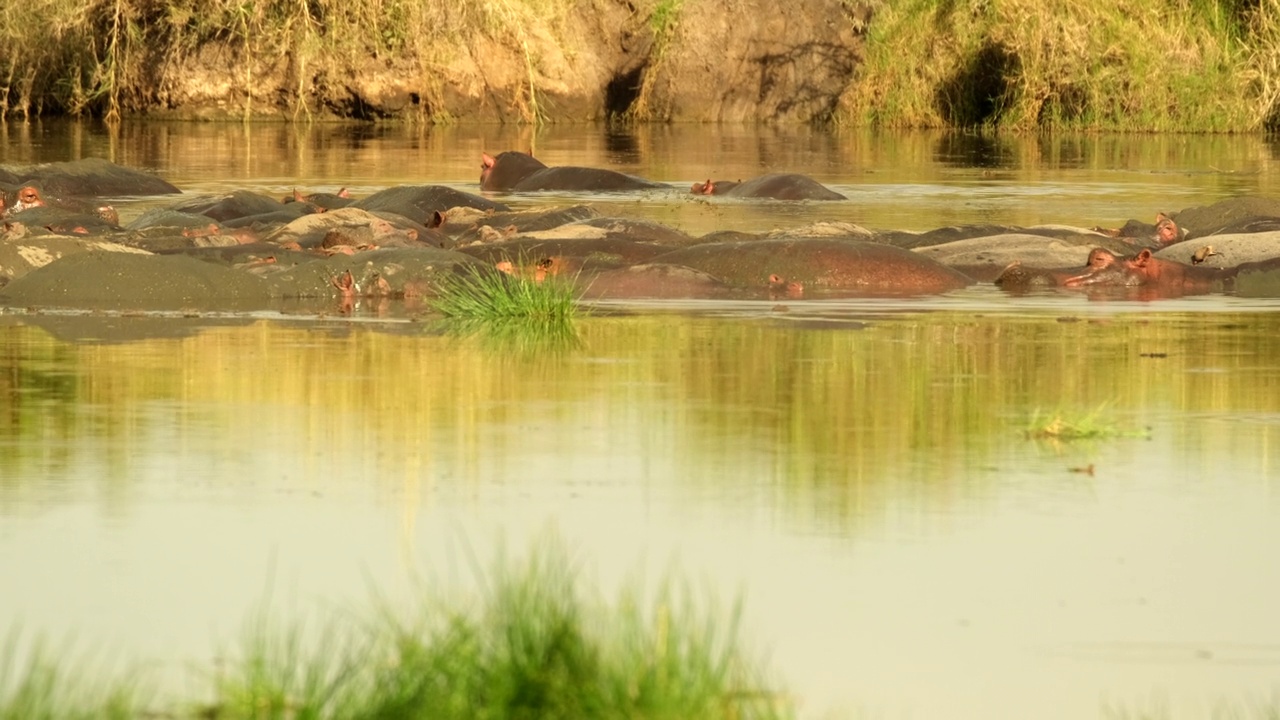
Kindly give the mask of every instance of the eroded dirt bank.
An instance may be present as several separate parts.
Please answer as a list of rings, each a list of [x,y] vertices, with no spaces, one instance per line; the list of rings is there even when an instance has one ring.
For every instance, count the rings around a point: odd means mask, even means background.
[[[34,44],[0,65],[0,113],[139,115],[185,119],[262,119],[391,118],[432,122],[597,121],[611,116],[663,121],[746,121],[809,122],[829,119],[851,85],[861,55],[868,8],[845,0],[802,0],[784,4],[755,0],[542,0],[460,3],[375,2],[356,8],[324,0],[281,7],[226,7],[218,0],[199,7],[178,0],[163,7],[130,2],[92,4],[45,46],[26,29],[10,29],[14,42]]]

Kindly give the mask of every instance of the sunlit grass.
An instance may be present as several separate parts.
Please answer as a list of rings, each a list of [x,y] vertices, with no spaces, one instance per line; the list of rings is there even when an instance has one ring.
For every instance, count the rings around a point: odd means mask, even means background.
[[[412,75],[430,121],[450,120],[439,71],[483,37],[491,48],[523,61],[527,73],[513,97],[522,120],[534,122],[544,113],[538,100],[544,80],[542,47],[531,39],[552,36],[573,7],[571,0],[475,0],[461,3],[442,0],[370,0],[358,3],[324,0],[284,3],[248,3],[237,0],[173,0],[163,3],[129,0],[83,3],[70,0],[43,0],[0,12],[0,87],[0,119],[7,115],[89,114],[110,118],[155,107],[158,67],[202,67],[198,56],[211,50],[236,53],[241,57],[220,76],[244,118],[288,109],[299,119],[320,108],[307,104],[315,76],[330,72],[346,73],[375,57],[392,60]],[[292,96],[273,101],[261,97],[261,72],[285,71]],[[274,65],[281,56],[291,59],[283,69]],[[291,107],[270,107],[274,101]]]
[[[857,91],[849,94],[842,119],[851,123],[896,127],[978,127],[1026,130],[1049,128],[1134,131],[1212,132],[1254,130],[1269,124],[1279,95],[1269,73],[1276,67],[1274,0],[1255,6],[1221,0],[1178,2],[1168,0],[992,0],[988,2],[943,2],[939,0],[906,0],[902,2],[877,2]]]
[[[542,320],[564,320],[572,318],[578,312],[577,293],[572,284],[555,276],[548,276],[544,279],[534,279],[521,274],[510,275],[487,268],[467,267],[446,279],[441,285],[438,296],[431,303],[434,309],[449,318],[476,320],[501,320],[519,318]]]
[[[20,631],[14,627],[0,650],[0,720],[131,720],[144,714],[137,680],[122,676],[116,679],[92,679],[93,670],[82,660],[55,656],[43,640],[36,639],[27,647],[22,647]]]
[[[1107,405],[1103,404],[1095,409],[1084,412],[1070,412],[1061,409],[1050,413],[1044,413],[1037,409],[1032,416],[1025,431],[1027,436],[1034,439],[1061,441],[1114,439],[1118,438],[1149,437],[1149,431],[1125,427],[1107,414]]]
[[[265,612],[252,616],[238,647],[213,674],[211,699],[146,704],[133,677],[96,684],[91,673],[34,647],[22,664],[13,638],[0,657],[0,720],[107,720],[148,717],[236,720],[309,719],[313,720],[595,718],[765,719],[791,717],[790,699],[768,684],[760,663],[748,657],[739,635],[739,608],[723,609],[697,599],[684,583],[669,580],[653,593],[633,584],[609,603],[583,581],[566,551],[555,545],[543,545],[523,561],[500,560],[480,576],[479,589],[465,597],[446,598],[432,593],[416,600],[407,614],[384,600],[369,612],[345,613],[320,623],[276,622]]]

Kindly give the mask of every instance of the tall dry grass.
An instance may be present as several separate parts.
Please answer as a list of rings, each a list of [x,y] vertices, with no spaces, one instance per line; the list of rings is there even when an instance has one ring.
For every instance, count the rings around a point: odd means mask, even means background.
[[[424,121],[450,121],[451,89],[443,71],[458,64],[472,68],[467,84],[510,88],[513,115],[530,123],[552,118],[545,96],[557,89],[548,65],[573,65],[574,40],[561,32],[568,22],[599,10],[595,0],[372,0],[356,3],[327,0],[270,0],[253,4],[226,0],[28,0],[0,10],[0,117],[48,114],[94,115],[110,118],[179,101],[171,86],[176,67],[233,68],[207,82],[228,84],[230,101],[247,118],[284,104],[294,119],[305,119],[318,109],[315,87],[372,62],[386,63],[414,86]],[[1280,96],[1280,0],[864,0],[874,6],[864,63],[850,83],[837,123],[894,127],[990,127],[1022,130],[1067,128],[1139,131],[1249,131],[1276,126]],[[643,0],[632,9],[647,19],[654,39],[649,68],[661,67],[667,39],[681,19],[682,0]],[[499,52],[512,60],[500,68],[476,68],[475,60]],[[285,77],[286,99],[262,80]],[[632,115],[643,118],[645,83]]]
[[[164,106],[167,101],[166,74],[196,58],[212,68],[231,68],[216,81],[229,84],[239,96],[245,117],[251,116],[264,72],[287,74],[294,117],[306,117],[312,110],[306,99],[316,78],[375,60],[402,63],[417,70],[415,81],[438,118],[447,117],[438,70],[461,54],[489,44],[523,54],[526,74],[518,111],[528,121],[540,118],[537,45],[529,41],[533,33],[552,34],[574,6],[576,0],[478,0],[460,3],[447,0],[372,0],[356,3],[333,0],[269,0],[250,4],[233,0],[92,0],[31,0],[0,9],[0,104],[0,117],[29,117],[44,114],[96,115],[112,119],[125,112]]]
[[[849,123],[901,127],[981,127],[1025,130],[1058,128],[1135,131],[1248,131],[1266,126],[1277,96],[1274,65],[1279,57],[1275,0],[1263,0],[1256,9],[1241,0],[915,0],[908,2],[879,2],[871,27],[865,64],[842,119]]]

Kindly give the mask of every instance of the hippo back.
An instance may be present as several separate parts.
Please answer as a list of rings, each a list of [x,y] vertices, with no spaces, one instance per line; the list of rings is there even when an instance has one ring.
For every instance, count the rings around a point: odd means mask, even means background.
[[[846,200],[846,196],[831,190],[806,175],[790,173],[766,174],[737,184],[724,191],[726,195],[736,197],[768,198],[784,200]]]
[[[732,285],[747,288],[769,286],[771,276],[804,285],[806,289],[825,290],[840,294],[871,296],[895,296],[940,293],[971,285],[973,280],[959,272],[918,254],[880,243],[856,240],[820,238],[801,238],[700,244],[666,253],[651,261],[684,265],[709,273]]]

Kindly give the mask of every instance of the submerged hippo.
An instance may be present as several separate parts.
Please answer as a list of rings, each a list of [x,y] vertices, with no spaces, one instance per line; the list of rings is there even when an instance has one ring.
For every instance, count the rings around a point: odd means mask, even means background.
[[[0,182],[15,185],[26,183],[36,184],[46,193],[57,197],[78,198],[131,196],[149,196],[181,193],[180,189],[164,180],[146,172],[124,167],[101,158],[87,158],[74,161],[49,163],[25,167],[0,168]]]
[[[503,212],[509,210],[508,206],[471,193],[440,185],[412,185],[390,187],[354,202],[349,207],[375,212],[381,211],[394,213],[427,227],[434,227],[440,224],[443,213],[454,208],[469,208],[485,212]]]
[[[974,281],[965,275],[917,253],[870,241],[828,238],[783,238],[779,239],[708,243],[680,249],[653,258],[652,262],[683,265],[708,273],[735,287],[764,289],[791,288],[791,292],[823,291],[830,294],[864,296],[905,296],[940,293],[971,285]]]
[[[517,151],[507,151],[494,156],[482,152],[480,185],[482,190],[520,192],[545,191],[575,191],[598,192],[630,191],[667,188],[667,185],[607,169],[569,166],[549,167],[529,154]]]
[[[1079,287],[1084,279],[1092,276],[1105,277],[1097,274],[1110,268],[1113,275],[1119,267],[1120,259],[1112,251],[1099,247],[1091,250],[1083,267],[1039,268],[1026,266],[1019,262],[1010,263],[994,280],[994,284],[1008,291],[1017,292],[1034,288],[1057,287]]]
[[[1170,298],[1214,292],[1248,291],[1250,295],[1274,297],[1280,294],[1280,258],[1243,263],[1227,268],[1190,265],[1156,256],[1147,247],[1132,256],[1119,259],[1098,248],[1099,260],[1077,276],[1062,278],[1053,270],[1011,270],[1011,276],[1016,278],[1021,274],[1048,274],[1058,280],[1058,285],[1071,288],[1128,288],[1144,299]],[[1006,288],[1011,287],[1011,281],[999,283]]]
[[[784,200],[845,200],[847,197],[824,186],[815,180],[805,175],[790,173],[777,173],[760,176],[746,181],[707,180],[703,183],[694,183],[691,188],[692,193],[698,195],[717,195],[747,198],[766,198]]]
[[[1156,293],[1161,297],[1177,297],[1190,294],[1201,294],[1228,289],[1239,268],[1217,268],[1197,267],[1155,257],[1149,248],[1144,248],[1135,255],[1120,259],[1112,265],[1082,275],[1067,282],[1068,287],[1140,287]]]

